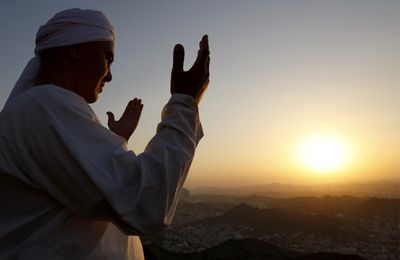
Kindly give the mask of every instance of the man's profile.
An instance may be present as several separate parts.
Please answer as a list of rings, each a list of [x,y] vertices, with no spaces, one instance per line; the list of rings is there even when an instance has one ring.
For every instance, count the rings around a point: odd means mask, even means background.
[[[174,48],[170,87],[171,97],[162,112],[162,119],[157,128],[157,132],[148,144],[143,153],[137,154],[127,148],[127,142],[137,126],[143,106],[140,99],[136,98],[130,101],[120,119],[116,120],[112,112],[108,112],[108,129],[102,125],[89,105],[97,100],[105,84],[112,80],[111,65],[114,58],[114,29],[102,12],[92,10],[68,9],[58,13],[39,29],[36,36],[35,56],[28,64],[17,82],[0,115],[0,259],[143,259],[142,247],[138,236],[158,232],[171,223],[183,185],[191,164],[197,144],[203,135],[197,106],[208,85],[209,79],[209,52],[207,36],[203,36],[195,63],[189,71],[183,71],[184,53],[183,45],[178,44]]]

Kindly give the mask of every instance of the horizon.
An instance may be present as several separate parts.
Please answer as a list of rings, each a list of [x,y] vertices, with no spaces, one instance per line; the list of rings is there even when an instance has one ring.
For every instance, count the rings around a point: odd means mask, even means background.
[[[334,197],[341,196],[364,197],[393,198],[400,199],[400,180],[385,180],[357,182],[331,183],[298,184],[276,183],[269,183],[252,185],[232,186],[207,186],[185,187],[191,195],[221,195],[241,197],[242,196],[256,196],[279,197],[306,197],[310,196],[315,197],[333,196]]]
[[[205,135],[198,148],[184,187],[255,185],[274,182],[300,184],[364,181],[387,179],[399,180],[400,176],[400,105],[398,101],[400,96],[400,1],[392,0],[318,1],[314,0],[288,1],[256,1],[249,3],[238,1],[171,1],[167,3],[142,2],[78,1],[62,1],[42,0],[40,4],[27,1],[24,6],[30,12],[21,12],[21,1],[1,3],[0,14],[1,24],[13,24],[0,28],[3,38],[0,68],[3,73],[0,79],[0,103],[2,107],[20,73],[33,54],[35,33],[39,27],[60,10],[73,7],[96,9],[104,12],[116,29],[115,61],[112,66],[113,82],[107,84],[93,108],[103,125],[107,125],[106,111],[113,111],[118,118],[129,98],[140,97],[144,104],[142,116],[128,146],[137,154],[141,153],[155,132],[162,108],[169,98],[169,85],[173,45],[181,42],[185,48],[185,68],[192,64],[196,54],[199,40],[204,33],[209,35],[211,56],[210,85],[200,104],[200,116]]]
[[[205,187],[220,188],[228,188],[249,187],[261,186],[272,185],[277,185],[298,186],[316,186],[323,185],[321,186],[328,185],[336,185],[357,184],[366,184],[387,183],[400,184],[400,179],[390,178],[385,179],[363,180],[352,180],[344,182],[331,182],[309,183],[287,183],[283,182],[257,183],[252,184],[234,185],[236,186],[230,185],[226,186],[210,185],[207,184],[203,186],[184,187],[188,189],[193,188],[193,189]],[[400,185],[399,188],[400,190]]]

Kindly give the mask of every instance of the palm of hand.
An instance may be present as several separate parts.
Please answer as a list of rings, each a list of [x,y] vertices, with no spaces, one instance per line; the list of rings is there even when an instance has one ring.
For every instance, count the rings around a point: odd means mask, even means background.
[[[120,136],[124,138],[128,141],[131,136],[135,130],[138,124],[141,114],[143,108],[143,104],[141,104],[141,100],[135,99],[130,101],[127,106],[123,114],[120,119],[116,121],[112,112],[107,112],[108,118],[108,126],[111,131]]]
[[[184,55],[184,49],[182,45],[178,44],[174,47],[173,66],[171,76],[171,94],[176,93],[186,94],[191,96],[195,99],[198,104],[203,94],[207,88],[209,81],[209,68],[210,60],[208,42],[208,38],[205,34],[202,39],[200,43],[200,47],[197,58],[195,62],[189,71],[183,71]]]

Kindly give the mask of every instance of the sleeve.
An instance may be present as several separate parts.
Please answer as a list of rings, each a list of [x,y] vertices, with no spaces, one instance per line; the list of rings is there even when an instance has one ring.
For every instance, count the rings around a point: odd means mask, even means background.
[[[25,161],[32,178],[39,187],[77,215],[88,218],[112,221],[127,234],[143,235],[159,231],[170,223],[174,214],[182,187],[189,170],[197,144],[203,135],[196,104],[192,97],[175,93],[164,108],[162,114],[162,120],[158,125],[156,134],[147,145],[144,152],[138,155],[127,149],[125,140],[101,125],[88,105],[63,102],[69,104],[48,108],[42,107],[46,123],[37,123],[30,133],[30,152]]]

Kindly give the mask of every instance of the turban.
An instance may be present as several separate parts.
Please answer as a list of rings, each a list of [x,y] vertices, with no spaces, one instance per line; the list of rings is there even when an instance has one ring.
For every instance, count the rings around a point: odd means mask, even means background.
[[[40,68],[40,54],[46,49],[83,43],[99,41],[114,41],[115,37],[114,28],[106,17],[101,11],[91,10],[84,10],[76,8],[64,10],[58,13],[45,24],[40,27],[36,35],[36,46],[34,51],[35,55],[28,63],[17,81],[6,103],[6,107],[10,101],[23,92],[32,88],[37,74]]]

